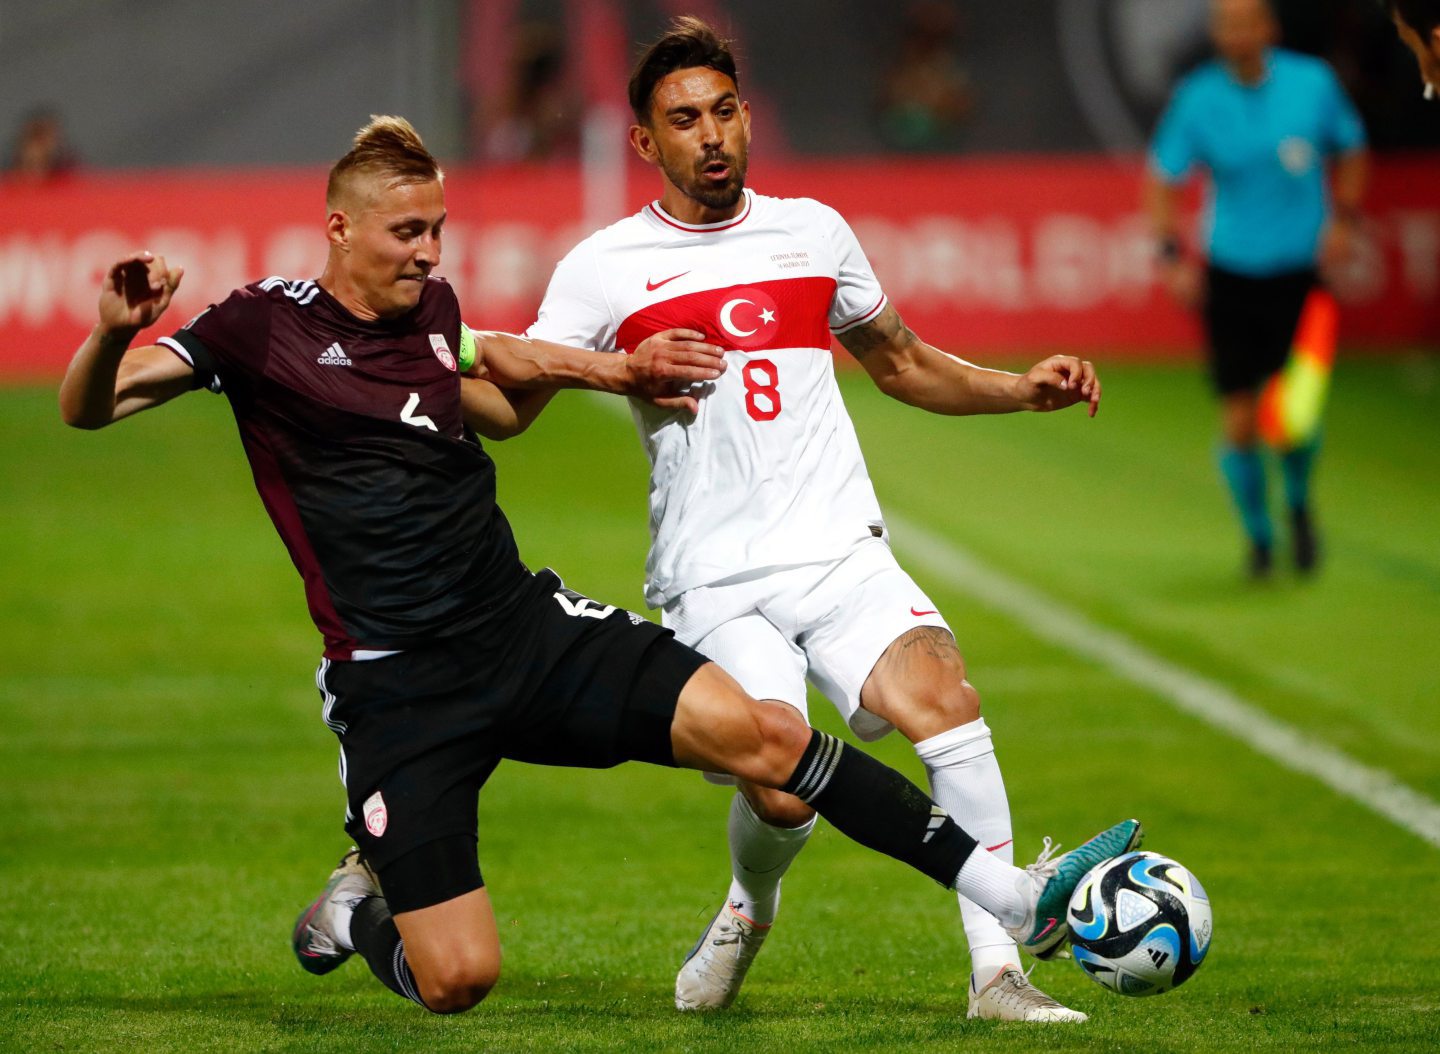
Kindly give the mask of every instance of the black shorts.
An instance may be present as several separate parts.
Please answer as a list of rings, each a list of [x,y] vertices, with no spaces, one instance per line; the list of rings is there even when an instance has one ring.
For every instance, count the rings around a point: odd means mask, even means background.
[[[1318,282],[1317,272],[1311,269],[1258,278],[1246,276],[1212,266],[1208,270],[1208,282],[1204,318],[1208,337],[1210,374],[1216,390],[1221,394],[1259,390],[1268,378],[1282,368],[1289,355],[1305,301]]]
[[[347,791],[346,829],[372,866],[384,875],[387,865],[415,849],[441,839],[476,838],[478,794],[501,758],[548,765],[604,768],[634,760],[674,766],[670,729],[679,693],[696,670],[709,660],[673,639],[671,632],[621,608],[611,608],[564,589],[552,571],[534,575],[535,586],[499,628],[468,637],[446,639],[380,659],[322,663],[317,680],[325,705],[324,718],[341,742],[341,775]],[[458,896],[453,876],[436,875],[432,898],[409,889],[403,911]]]

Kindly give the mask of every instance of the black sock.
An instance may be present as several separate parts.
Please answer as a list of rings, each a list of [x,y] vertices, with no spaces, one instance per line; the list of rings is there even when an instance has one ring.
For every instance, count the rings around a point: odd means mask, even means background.
[[[424,1007],[414,976],[404,955],[404,947],[384,897],[367,897],[355,908],[351,924],[351,938],[356,950],[366,961],[374,975],[388,988]]]
[[[812,730],[812,737],[794,773],[782,790],[802,798],[841,832],[861,844],[906,863],[952,890],[961,868],[978,843],[948,817],[940,807],[906,778],[857,749],[849,748],[832,736]]]

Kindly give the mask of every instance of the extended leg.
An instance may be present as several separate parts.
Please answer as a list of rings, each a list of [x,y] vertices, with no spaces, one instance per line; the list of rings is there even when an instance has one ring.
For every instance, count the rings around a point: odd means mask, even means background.
[[[1126,820],[1055,861],[1038,863],[1023,871],[1001,861],[982,848],[939,807],[904,777],[864,754],[806,726],[792,708],[751,700],[727,674],[712,663],[695,672],[681,693],[670,730],[675,760],[682,766],[729,773],[800,797],[849,837],[867,847],[899,859],[980,904],[1010,929],[1024,949],[1041,956],[1053,955],[1065,938],[1064,904],[1085,869],[1137,844],[1140,824]]]
[[[1007,794],[989,728],[980,713],[980,697],[967,678],[963,658],[949,630],[936,626],[921,626],[907,632],[893,642],[873,668],[860,694],[863,707],[895,726],[911,740],[928,773],[934,799],[989,852],[1006,864],[1013,864],[1013,840]],[[992,914],[961,894],[959,908],[971,958],[970,1015],[1033,1021],[1084,1021],[1085,1015],[1063,1006],[1030,984],[1021,970],[1018,945]]]

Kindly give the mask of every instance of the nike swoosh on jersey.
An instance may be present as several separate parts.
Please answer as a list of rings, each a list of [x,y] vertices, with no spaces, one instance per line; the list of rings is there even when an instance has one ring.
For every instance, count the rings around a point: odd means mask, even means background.
[[[931,610],[921,611],[913,607],[909,610],[913,616],[920,617],[934,614],[938,614],[938,610]]]
[[[647,279],[646,286],[647,291],[653,291],[691,272],[687,271],[656,282],[652,282]]]

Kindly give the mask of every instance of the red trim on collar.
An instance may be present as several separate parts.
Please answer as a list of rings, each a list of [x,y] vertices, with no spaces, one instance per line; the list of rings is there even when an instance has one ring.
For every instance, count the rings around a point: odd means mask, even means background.
[[[658,200],[649,203],[646,207],[655,218],[673,228],[690,233],[710,233],[728,230],[742,223],[749,215],[753,207],[753,198],[749,191],[745,191],[744,195],[746,202],[744,210],[736,217],[730,220],[708,225],[696,225],[686,224],[673,218],[661,208]]]

